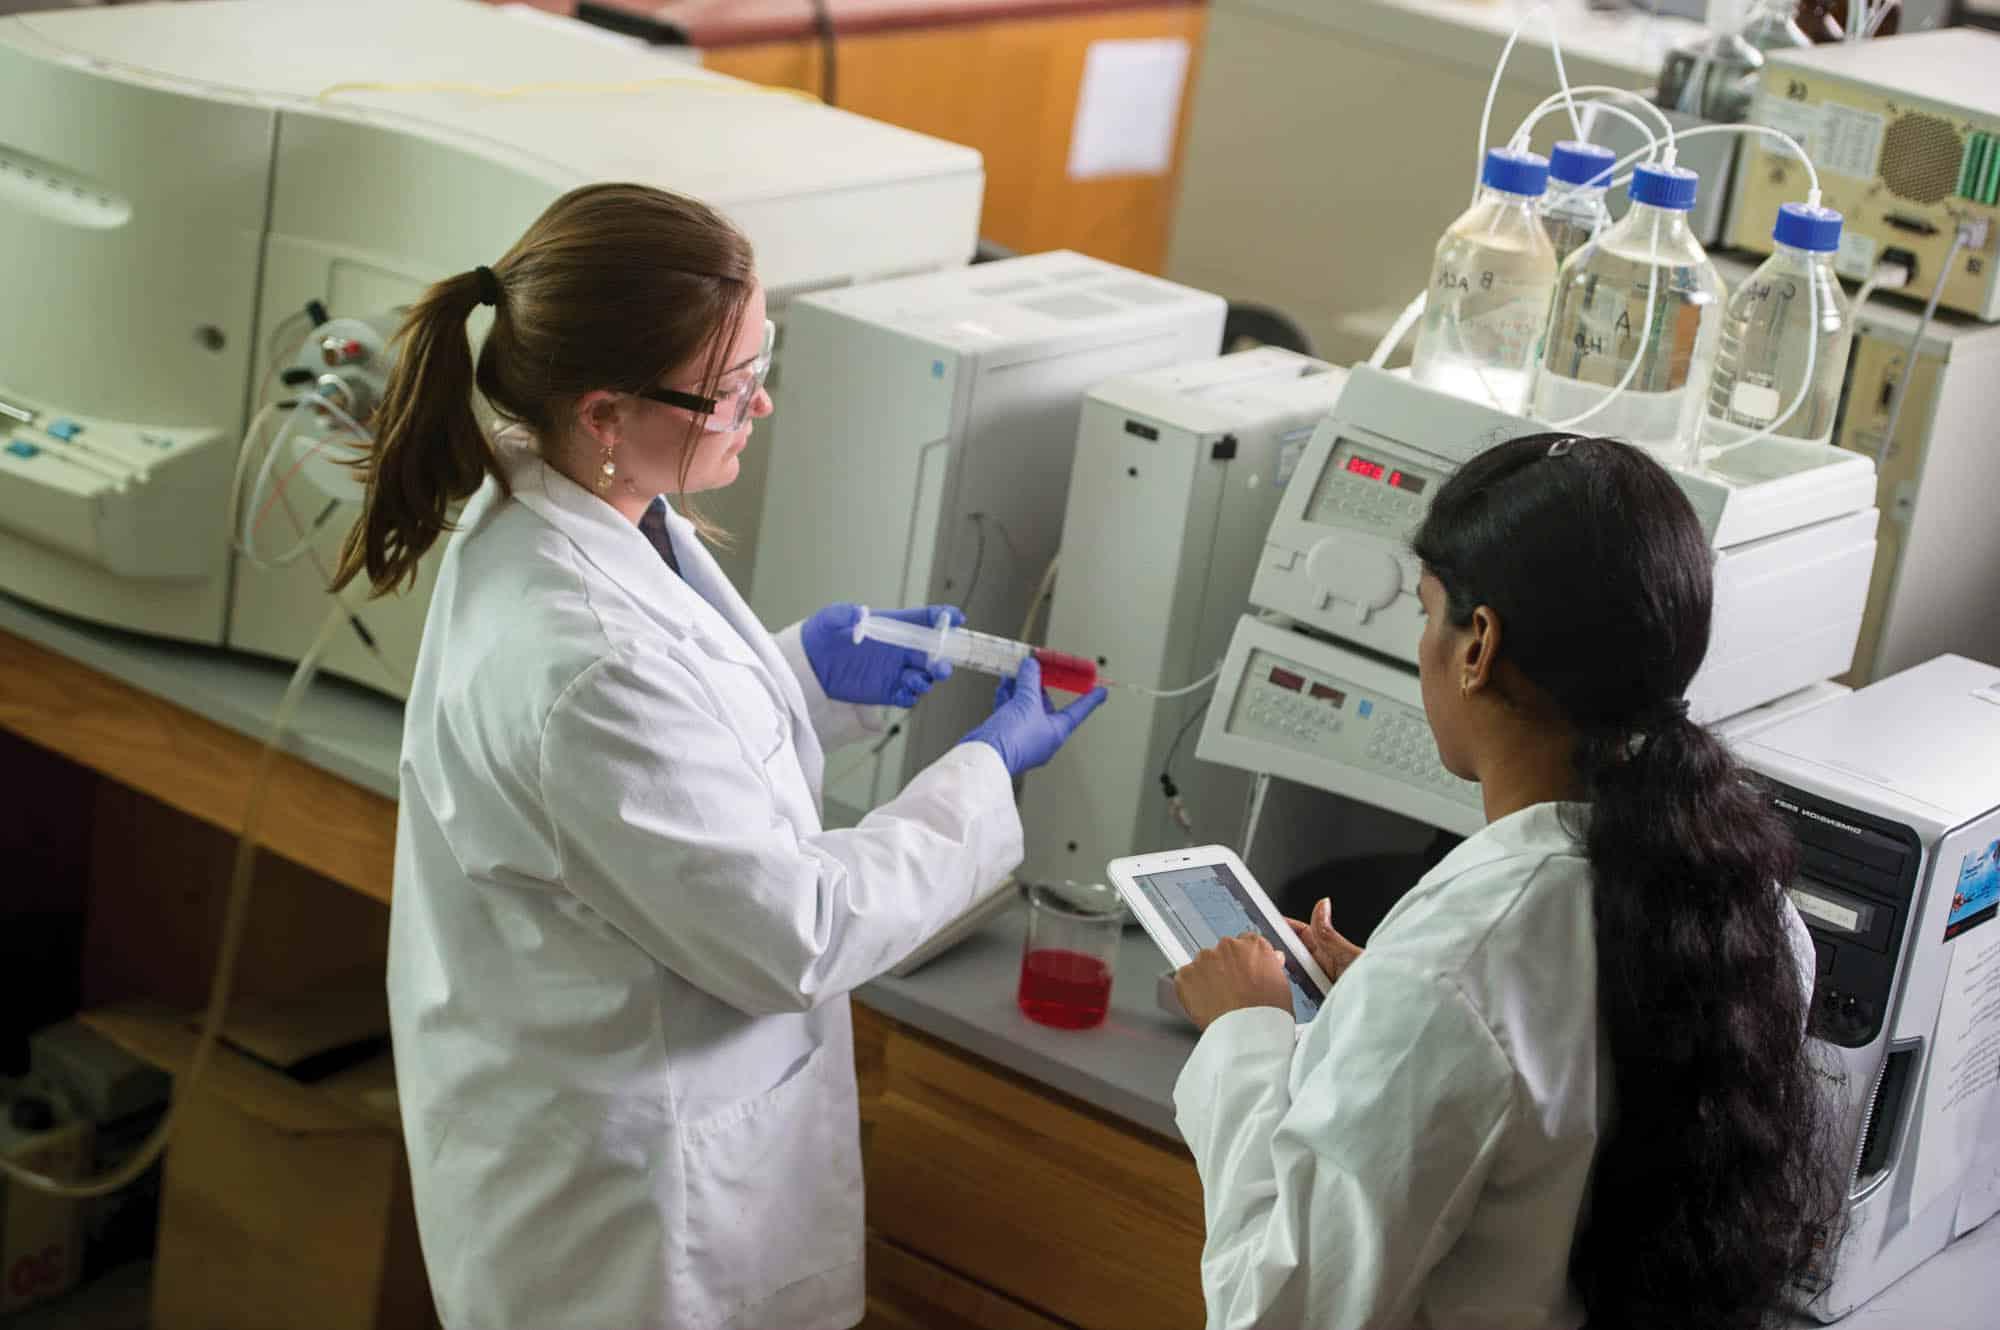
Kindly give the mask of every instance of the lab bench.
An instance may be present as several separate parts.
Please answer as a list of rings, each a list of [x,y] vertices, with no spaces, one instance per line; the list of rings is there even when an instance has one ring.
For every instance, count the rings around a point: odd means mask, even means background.
[[[1047,1330],[1062,1326],[1151,1327],[1202,1323],[1198,1268],[1203,1228],[1199,1181],[1173,1124],[1171,1090],[1194,1034],[1154,1007],[1154,981],[1165,964],[1141,932],[1123,937],[1107,1023],[1089,1032],[1054,1031],[1026,1021],[1012,1001],[1024,922],[1016,909],[906,978],[884,978],[857,993],[855,1020],[869,1217],[869,1328]],[[274,663],[97,628],[0,596],[0,728],[99,777],[99,857],[191,856],[219,883],[264,735],[290,671]],[[307,694],[273,778],[259,833],[265,855],[242,992],[268,994],[336,978],[357,960],[381,965],[390,890],[400,706],[336,679],[321,678]],[[93,865],[93,905],[123,979],[85,976],[85,989],[195,1006],[212,951],[207,912],[147,896],[142,862],[122,873]],[[1914,1325],[1959,1330],[1986,1325],[2000,1260],[2000,1224],[1987,1224],[1842,1323],[1868,1330]],[[382,1212],[405,1248],[369,1254],[384,1280],[411,1278],[414,1241],[404,1195]]]

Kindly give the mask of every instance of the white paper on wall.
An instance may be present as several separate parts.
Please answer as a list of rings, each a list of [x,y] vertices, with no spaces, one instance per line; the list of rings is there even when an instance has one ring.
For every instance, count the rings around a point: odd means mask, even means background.
[[[1187,41],[1177,38],[1095,41],[1087,48],[1072,129],[1067,171],[1070,178],[1079,180],[1126,175],[1163,175],[1171,165],[1190,53]]]

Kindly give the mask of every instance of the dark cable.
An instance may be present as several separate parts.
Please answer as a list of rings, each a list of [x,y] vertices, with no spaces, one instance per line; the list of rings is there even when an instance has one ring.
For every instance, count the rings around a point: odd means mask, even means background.
[[[1212,700],[1212,695],[1202,702],[1182,725],[1173,740],[1163,762],[1160,778],[1163,789],[1168,798],[1177,797],[1178,791],[1171,777],[1171,772],[1178,750],[1190,729],[1203,717]]]
[[[961,608],[970,616],[972,608],[973,597],[980,578],[986,547],[986,542],[983,513],[972,513],[967,516],[974,523],[977,540],[975,559],[966,590],[962,598]]]
[[[818,35],[821,51],[821,99],[827,106],[837,106],[837,57],[834,27],[829,7],[829,0],[811,0],[815,28]]]
[[[573,17],[582,22],[619,34],[638,38],[650,45],[687,46],[691,44],[689,32],[678,24],[631,12],[610,4],[583,0],[575,6]]]

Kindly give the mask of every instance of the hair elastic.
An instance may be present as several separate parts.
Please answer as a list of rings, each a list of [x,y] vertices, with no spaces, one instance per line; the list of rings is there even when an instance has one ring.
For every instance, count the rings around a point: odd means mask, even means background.
[[[473,269],[473,274],[479,283],[478,303],[483,306],[498,306],[501,294],[501,287],[496,275],[490,267],[481,264]]]
[[[1667,725],[1685,720],[1690,712],[1690,704],[1685,697],[1675,697],[1657,702],[1645,711],[1641,728],[1646,731],[1657,730]]]

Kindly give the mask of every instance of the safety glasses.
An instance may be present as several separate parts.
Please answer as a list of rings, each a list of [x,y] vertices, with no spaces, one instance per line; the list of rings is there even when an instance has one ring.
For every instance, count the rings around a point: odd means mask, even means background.
[[[712,397],[671,389],[654,389],[641,392],[636,395],[667,405],[686,409],[703,417],[703,427],[710,432],[732,432],[742,429],[749,420],[754,403],[763,386],[772,362],[775,338],[775,324],[766,319],[760,351],[753,359],[724,371],[722,377],[727,387]]]

